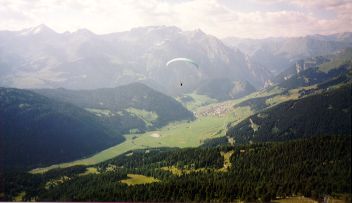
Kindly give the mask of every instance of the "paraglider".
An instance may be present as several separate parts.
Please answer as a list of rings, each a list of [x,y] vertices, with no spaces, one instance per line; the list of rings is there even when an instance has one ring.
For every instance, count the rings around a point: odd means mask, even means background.
[[[197,68],[199,68],[199,66],[196,62],[191,59],[185,58],[175,58],[171,60],[169,60],[166,64],[166,66],[168,66],[172,63],[181,61],[192,64],[193,65]]]
[[[173,59],[168,61],[166,64],[167,68],[170,64],[177,62],[184,62],[188,63],[192,65],[198,69],[199,69],[199,65],[194,61],[192,59],[186,58],[175,58]],[[184,83],[180,82],[180,86],[183,86],[183,84]]]

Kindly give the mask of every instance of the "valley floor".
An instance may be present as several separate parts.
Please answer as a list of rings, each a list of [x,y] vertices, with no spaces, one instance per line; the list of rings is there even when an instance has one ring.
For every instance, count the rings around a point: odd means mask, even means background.
[[[312,86],[289,90],[286,94],[284,90],[277,87],[256,92],[239,99],[209,104],[204,106],[198,106],[200,101],[194,100],[196,105],[188,104],[194,112],[197,117],[195,121],[188,121],[173,123],[155,131],[151,131],[140,134],[128,134],[124,135],[126,139],[124,142],[100,152],[90,157],[85,158],[70,162],[57,164],[42,168],[31,169],[31,173],[42,173],[55,168],[63,168],[78,165],[91,165],[99,163],[117,156],[130,150],[163,147],[177,147],[181,148],[190,147],[197,147],[203,144],[206,140],[225,136],[227,130],[229,126],[233,126],[252,115],[259,110],[250,105],[238,105],[256,99],[264,99],[264,103],[268,108],[286,101],[298,99],[300,90],[308,90],[316,88],[316,86]],[[199,96],[193,96],[198,99]],[[204,96],[200,99],[204,100]]]

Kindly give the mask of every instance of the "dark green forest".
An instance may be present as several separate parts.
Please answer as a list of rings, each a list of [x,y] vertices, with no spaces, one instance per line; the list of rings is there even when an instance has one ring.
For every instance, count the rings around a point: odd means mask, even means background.
[[[334,195],[351,193],[351,136],[321,136],[311,138],[285,142],[253,144],[234,147],[226,145],[211,148],[175,149],[166,149],[138,150],[121,155],[113,159],[95,166],[102,173],[83,176],[76,175],[84,171],[84,167],[77,166],[65,169],[56,169],[43,174],[34,175],[26,173],[9,173],[5,174],[6,187],[4,200],[10,200],[13,196],[22,191],[26,191],[25,199],[29,200],[34,199],[42,201],[232,201],[239,200],[252,201],[259,200],[263,201],[295,195],[302,195],[316,199],[320,199],[327,195]],[[161,181],[155,183],[129,186],[118,181],[126,178],[128,173],[141,174],[157,178]],[[223,159],[219,152],[235,151],[230,159],[232,166],[226,171],[218,171],[222,166]],[[52,188],[44,189],[45,183],[51,179],[68,175],[71,179]],[[180,169],[195,170],[190,173],[178,176],[161,169],[162,166],[175,166]],[[110,165],[115,165],[114,170],[106,170]],[[198,168],[203,168],[203,171],[195,171]]]

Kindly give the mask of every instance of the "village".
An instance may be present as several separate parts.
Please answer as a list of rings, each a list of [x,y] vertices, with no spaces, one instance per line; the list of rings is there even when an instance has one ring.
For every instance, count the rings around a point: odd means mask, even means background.
[[[211,116],[222,117],[226,115],[229,112],[233,110],[233,103],[231,102],[225,102],[214,105],[211,105],[204,108],[200,108],[197,112],[194,112],[194,115],[197,117],[202,117]]]

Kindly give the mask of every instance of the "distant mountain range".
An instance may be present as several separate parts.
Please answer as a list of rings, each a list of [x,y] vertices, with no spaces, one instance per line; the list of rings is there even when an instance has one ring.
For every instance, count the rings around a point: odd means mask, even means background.
[[[0,63],[1,67],[0,86],[24,88],[56,88],[61,87],[71,89],[89,89],[107,87],[112,87],[138,81],[143,82],[157,89],[172,95],[192,91],[204,80],[220,78],[227,78],[233,80],[245,80],[258,88],[263,86],[266,80],[270,79],[272,75],[267,69],[252,61],[240,51],[224,45],[222,41],[213,36],[206,34],[200,30],[190,31],[183,31],[176,27],[157,26],[136,28],[126,32],[121,32],[102,35],[97,35],[84,29],[73,32],[57,33],[43,24],[39,26],[19,31],[0,31]],[[200,65],[199,71],[183,63],[174,64],[170,67],[166,67],[166,61],[176,57],[190,57]],[[180,89],[180,81],[185,85]]]
[[[206,81],[224,78],[233,81],[247,81],[256,88],[262,88],[273,77],[292,65],[300,59],[333,53],[347,47],[352,47],[352,33],[344,33],[326,36],[316,35],[294,38],[272,38],[256,40],[233,38],[227,38],[222,41],[213,36],[206,34],[200,30],[184,31],[176,27],[161,26],[139,27],[129,31],[100,35],[95,34],[85,29],[72,32],[57,33],[45,25],[39,26],[18,31],[0,31],[0,86],[24,88],[49,88],[88,89],[113,87],[138,81],[170,95],[178,95],[182,93],[193,91]],[[166,67],[165,62],[176,57],[189,57],[199,63],[200,69],[195,69],[183,63],[175,64],[170,67]],[[180,89],[180,82],[185,83]]]
[[[297,60],[311,57],[328,55],[341,50],[342,48],[352,47],[352,32],[347,32],[345,33],[341,33],[330,35],[311,35],[303,37],[281,38],[251,39],[246,39],[231,37],[223,39],[224,43],[229,46],[240,50],[249,56],[249,60],[259,64],[269,70],[275,75],[279,74],[287,68],[294,64]]]

